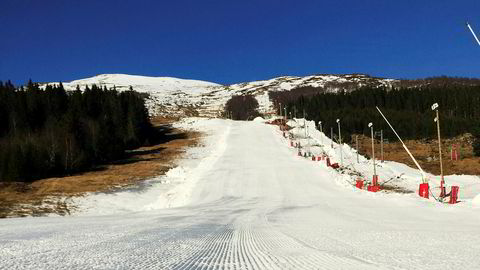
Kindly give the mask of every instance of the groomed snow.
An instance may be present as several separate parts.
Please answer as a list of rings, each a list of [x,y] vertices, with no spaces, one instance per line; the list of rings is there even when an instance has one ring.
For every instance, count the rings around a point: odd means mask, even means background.
[[[81,268],[86,269],[292,269],[480,269],[480,229],[480,206],[474,204],[475,192],[479,193],[478,178],[465,176],[448,176],[447,183],[460,183],[460,204],[450,205],[420,198],[416,194],[371,193],[351,187],[352,176],[340,173],[325,166],[324,162],[316,162],[297,156],[296,149],[289,147],[289,142],[276,127],[258,121],[240,122],[225,120],[187,119],[177,125],[187,128],[205,130],[209,134],[204,141],[205,146],[189,150],[185,159],[165,176],[154,180],[143,188],[112,194],[93,194],[77,201],[80,211],[72,217],[55,217],[5,219],[0,221],[0,268],[13,269]],[[404,173],[396,185],[414,189],[418,186],[418,171],[396,163],[383,163],[379,172],[381,181],[387,177]],[[313,122],[306,122],[311,136],[309,147],[312,152],[328,152],[335,163],[339,161],[339,145],[330,148],[330,140],[313,129]],[[357,165],[354,151],[343,145],[344,163],[369,176],[371,164],[363,157]],[[306,132],[298,127],[294,130],[300,135]],[[303,120],[291,122],[299,127]],[[436,177],[431,176],[433,185]]]

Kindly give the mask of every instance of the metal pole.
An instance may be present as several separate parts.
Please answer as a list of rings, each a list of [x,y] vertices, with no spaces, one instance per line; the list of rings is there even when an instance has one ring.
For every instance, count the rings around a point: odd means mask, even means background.
[[[417,167],[421,172],[422,176],[422,180],[425,184],[426,179],[426,175],[425,173],[418,163],[409,150],[406,146],[401,138],[395,130],[388,120],[377,106],[376,107],[376,108],[382,116],[394,133],[400,141],[402,144],[402,145],[411,158],[414,162]]]
[[[383,164],[384,160],[384,154],[383,139],[383,130],[381,130],[381,161]]]
[[[358,139],[358,135],[356,135],[356,151],[357,149],[356,153],[357,151],[356,155],[357,159],[357,163],[359,163],[359,154]]]
[[[466,24],[469,29],[474,37],[478,44],[479,46],[480,44],[480,42],[475,33],[471,27],[468,22]]]
[[[331,147],[333,150],[333,127],[331,127],[331,135],[330,140],[331,138]]]
[[[341,164],[343,167],[343,158],[342,143],[341,131],[340,126],[340,119],[337,119],[339,134],[339,140],[341,160]]]
[[[282,116],[282,107],[280,101],[279,103],[279,112],[281,118]]]
[[[285,121],[288,119],[287,114],[287,109],[285,105],[284,109],[284,113]]]
[[[437,131],[438,135],[439,151],[440,166],[441,174],[441,181],[444,182],[443,168],[442,157],[441,139],[440,130],[440,122],[439,113],[438,109],[436,109],[436,113]]]
[[[444,198],[445,197],[444,184],[443,166],[442,157],[441,141],[440,128],[440,123],[439,112],[438,107],[439,107],[438,103],[434,103],[431,108],[436,111],[436,116],[435,121],[437,124],[438,143],[439,145],[439,156],[440,162],[441,180],[440,187],[441,191],[440,194],[440,198]]]
[[[306,126],[306,122],[305,109],[303,109],[303,113],[304,123],[305,137],[306,139],[307,135]]]
[[[375,158],[374,141],[374,138],[373,125],[371,122],[369,125],[371,129],[372,148],[372,159],[373,163],[374,175],[376,175],[376,171]]]
[[[322,127],[322,123],[323,122],[319,121],[319,128],[321,133],[320,135],[321,141],[322,146],[323,144],[323,134]]]

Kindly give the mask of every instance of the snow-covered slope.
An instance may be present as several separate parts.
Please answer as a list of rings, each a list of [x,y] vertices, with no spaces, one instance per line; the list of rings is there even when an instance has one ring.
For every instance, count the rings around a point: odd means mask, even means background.
[[[351,91],[359,87],[369,85],[378,87],[381,86],[391,87],[397,80],[391,79],[375,78],[367,75],[357,74],[349,75],[315,75],[303,77],[286,76],[275,78],[268,80],[248,82],[215,88],[209,95],[205,95],[203,100],[206,104],[210,104],[212,108],[223,107],[227,100],[233,95],[250,94],[255,96],[259,103],[261,112],[267,112],[273,110],[273,105],[268,98],[268,92],[275,91],[287,91],[296,88],[309,86],[318,88],[322,88],[327,92],[336,92],[342,90]]]
[[[480,269],[480,214],[478,177],[446,176],[447,183],[460,185],[460,203],[451,205],[421,198],[413,192],[408,194],[387,192],[372,193],[352,187],[353,176],[326,166],[324,161],[317,161],[297,156],[297,151],[275,126],[256,121],[243,122],[220,119],[186,118],[176,125],[206,132],[203,150],[187,151],[185,160],[164,176],[150,181],[145,187],[118,192],[92,195],[77,201],[80,213],[67,217],[18,218],[0,220],[0,269],[267,269]],[[314,122],[306,122],[310,139],[304,138],[303,119],[290,122],[296,142],[302,142],[302,151],[309,150],[316,154],[327,153],[334,162],[343,162],[346,167],[364,174],[365,178],[372,179],[372,162],[361,156],[358,164],[353,149],[333,143],[322,133],[314,129]],[[383,185],[392,176],[400,176],[389,182],[415,192],[419,182],[419,172],[397,163],[387,162],[379,165],[377,172]],[[438,177],[429,183],[436,186]]]
[[[118,74],[103,74],[89,78],[77,80],[70,82],[64,83],[65,90],[75,90],[78,86],[83,90],[85,86],[95,84],[109,89],[114,87],[119,91],[123,91],[127,90],[131,87],[136,91],[143,93],[150,94],[146,101],[146,105],[151,115],[162,114],[180,114],[187,115],[192,106],[198,105],[199,97],[222,85],[214,83],[196,80],[191,80],[168,77],[151,77],[134,75]]]
[[[149,94],[146,104],[151,115],[188,116],[203,116],[216,117],[222,112],[226,102],[234,95],[250,94],[256,97],[260,105],[260,112],[266,112],[271,111],[273,106],[269,99],[268,92],[273,91],[284,91],[306,86],[319,87],[331,92],[342,90],[350,91],[358,87],[367,85],[380,86],[391,86],[397,80],[377,78],[359,74],[347,75],[317,75],[302,77],[285,76],[268,80],[248,82],[224,86],[216,83],[194,80],[189,80],[167,77],[153,77],[119,74],[104,74],[63,84],[67,90],[74,90],[78,85],[82,90],[87,85],[95,84],[109,88],[116,87],[118,91],[128,90],[130,86],[136,91]]]

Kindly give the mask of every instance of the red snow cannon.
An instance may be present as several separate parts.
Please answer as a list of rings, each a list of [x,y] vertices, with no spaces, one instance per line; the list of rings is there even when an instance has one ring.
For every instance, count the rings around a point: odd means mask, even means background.
[[[423,183],[419,185],[419,196],[427,199],[429,198],[429,184],[427,183]]]
[[[449,202],[450,204],[454,204],[457,203],[459,187],[457,186],[452,186],[451,189],[450,198]]]
[[[356,188],[361,189],[363,188],[364,182],[363,180],[359,179],[357,179],[356,182]]]

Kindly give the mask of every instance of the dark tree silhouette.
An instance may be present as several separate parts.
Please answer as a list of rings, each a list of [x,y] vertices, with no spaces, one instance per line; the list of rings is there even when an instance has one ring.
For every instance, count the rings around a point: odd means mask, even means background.
[[[258,109],[259,104],[255,97],[251,95],[237,95],[231,97],[227,102],[225,106],[225,116],[230,116],[231,114],[232,119],[237,120],[251,120],[258,116],[259,116]]]
[[[57,85],[47,85],[44,90],[30,80],[26,87],[16,88],[10,82],[4,83],[0,82],[0,181],[30,181],[50,176],[68,174],[87,169],[97,164],[105,162],[122,157],[125,149],[136,147],[144,143],[153,132],[142,97],[134,91],[128,91],[120,93],[114,90],[102,89],[95,85],[85,88],[84,93],[78,90],[67,93],[61,83]]]

